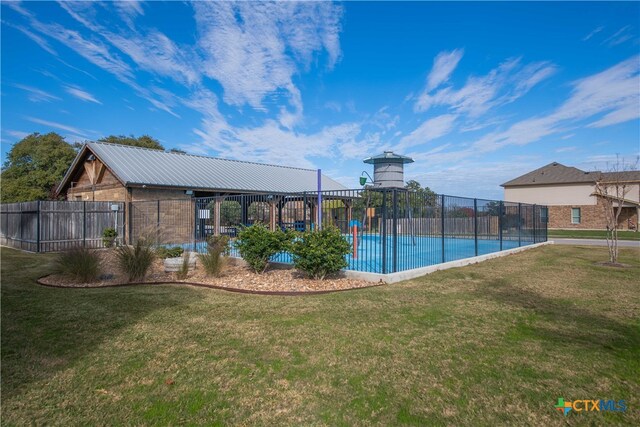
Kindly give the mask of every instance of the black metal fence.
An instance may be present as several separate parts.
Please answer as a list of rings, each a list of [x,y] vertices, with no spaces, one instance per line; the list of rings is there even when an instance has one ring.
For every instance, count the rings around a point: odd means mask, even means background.
[[[102,247],[102,235],[105,228],[115,228],[119,236],[124,236],[125,228],[125,204],[121,202],[56,201],[34,201],[28,202],[0,204],[0,244],[7,246],[34,252],[47,252],[64,250],[76,246],[84,246],[92,248]]]
[[[167,245],[180,245],[198,251],[204,251],[208,235],[227,234],[233,241],[241,227],[260,222],[272,229],[314,230],[320,227],[336,226],[353,247],[347,258],[348,269],[380,273],[391,273],[519,247],[548,240],[546,219],[542,215],[544,206],[441,195],[397,189],[369,189],[287,194],[256,194],[145,202],[133,202],[129,210],[130,237],[134,239],[143,233],[158,235],[158,241]],[[282,253],[274,257],[273,261],[290,262],[290,255]],[[232,255],[238,255],[232,246]]]
[[[283,194],[255,194],[169,200],[139,201],[128,203],[94,202],[31,202],[2,205],[0,221],[0,244],[33,251],[55,251],[79,244],[100,248],[103,228],[116,226],[124,241],[131,243],[141,236],[151,237],[161,245],[179,245],[197,251],[204,251],[209,235],[226,234],[232,239],[232,254],[238,256],[233,243],[241,227],[259,222],[273,229],[313,230],[329,226],[337,227],[353,248],[347,257],[348,269],[386,274],[490,253],[547,241],[547,223],[545,206],[442,195],[398,189],[367,188],[354,190]],[[290,254],[282,253],[274,257],[274,261],[291,262]]]

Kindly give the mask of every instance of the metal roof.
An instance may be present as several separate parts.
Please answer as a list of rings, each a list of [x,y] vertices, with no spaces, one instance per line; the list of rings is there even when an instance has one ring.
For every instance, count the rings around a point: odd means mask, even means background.
[[[220,191],[279,193],[291,193],[317,190],[317,170],[297,168],[193,155],[167,152],[159,150],[107,143],[88,142],[79,153],[61,184],[58,191],[63,189],[80,160],[90,151],[111,170],[118,179],[126,186],[138,186],[142,185]],[[325,175],[322,175],[322,190],[343,190],[347,188]]]
[[[411,163],[415,161],[411,158],[406,156],[396,154],[391,151],[384,151],[384,153],[379,155],[373,156],[362,161],[365,163],[371,164],[392,162]]]
[[[602,176],[606,180],[612,180],[631,181],[635,182],[640,181],[640,171],[612,172],[602,172],[598,171],[586,172],[574,167],[570,167],[554,162],[502,184],[503,187],[554,184],[593,183]]]

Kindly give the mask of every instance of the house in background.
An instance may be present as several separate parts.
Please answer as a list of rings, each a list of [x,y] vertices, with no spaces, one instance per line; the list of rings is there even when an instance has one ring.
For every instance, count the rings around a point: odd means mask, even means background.
[[[640,171],[616,172],[588,172],[554,162],[509,181],[501,185],[504,189],[504,199],[509,201],[544,205],[548,206],[546,214],[548,219],[548,227],[554,229],[606,229],[606,223],[603,212],[602,198],[595,195],[595,181],[601,177],[608,181],[614,180],[626,183],[627,191],[619,219],[619,229],[637,230],[640,213]]]

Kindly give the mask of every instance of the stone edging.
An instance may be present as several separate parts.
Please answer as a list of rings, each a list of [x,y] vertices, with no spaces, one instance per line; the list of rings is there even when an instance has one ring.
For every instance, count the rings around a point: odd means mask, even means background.
[[[131,286],[146,285],[182,285],[207,288],[237,293],[246,294],[272,296],[294,296],[317,295],[371,288],[385,285],[386,283],[373,284],[369,286],[342,289],[315,291],[264,291],[234,288],[208,284],[193,282],[158,281],[146,282],[136,282],[112,284],[101,286],[73,286],[55,285],[43,282],[42,279],[50,276],[50,274],[37,278],[36,283],[42,286],[53,288],[68,289],[96,289]]]

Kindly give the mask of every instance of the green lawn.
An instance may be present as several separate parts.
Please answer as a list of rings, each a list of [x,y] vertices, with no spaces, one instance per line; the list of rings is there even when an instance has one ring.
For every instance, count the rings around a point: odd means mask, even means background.
[[[574,238],[597,239],[606,239],[606,230],[556,230],[548,229],[548,236],[550,239],[555,237],[560,238]],[[620,240],[640,240],[640,233],[633,231],[618,231],[618,236]]]
[[[606,248],[550,246],[467,267],[440,272],[419,279],[377,288],[306,297],[278,297],[243,295],[208,289],[162,285],[97,289],[55,289],[37,286],[33,279],[48,272],[51,255],[32,255],[2,248],[1,412],[3,425],[141,425],[145,424],[338,425],[577,425],[606,423],[640,425],[640,250],[621,249],[621,261],[634,266],[627,269],[611,269],[593,264],[607,259]],[[571,412],[566,418],[552,407],[560,399],[626,399],[627,412]]]

